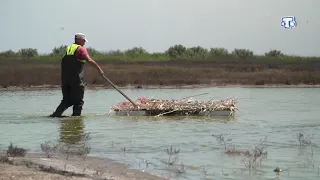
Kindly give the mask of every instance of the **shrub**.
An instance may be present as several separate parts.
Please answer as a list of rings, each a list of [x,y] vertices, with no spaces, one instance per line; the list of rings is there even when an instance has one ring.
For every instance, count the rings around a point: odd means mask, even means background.
[[[208,50],[199,46],[195,47],[187,48],[186,52],[185,53],[186,56],[193,57],[204,57],[208,54]]]
[[[228,54],[229,54],[227,49],[223,48],[210,48],[210,52],[209,53],[213,56],[228,56]]]
[[[141,47],[136,47],[126,50],[124,54],[127,56],[133,57],[137,57],[145,54],[148,54],[148,52],[144,49]]]
[[[59,47],[54,47],[52,50],[51,56],[52,55],[63,55],[66,51],[67,45],[62,45]]]
[[[235,50],[231,53],[237,57],[244,58],[253,57],[253,51],[251,51],[247,49],[233,49]]]
[[[265,53],[265,56],[270,57],[277,57],[282,56],[284,55],[280,52],[282,51],[274,50],[270,50],[269,52]]]
[[[185,54],[187,50],[187,48],[182,45],[173,45],[175,46],[171,46],[165,53],[169,55],[170,58],[177,58],[182,56],[185,55]]]
[[[17,55],[17,53],[15,53],[15,52],[11,50],[6,50],[8,51],[0,52],[0,57],[13,57]]]

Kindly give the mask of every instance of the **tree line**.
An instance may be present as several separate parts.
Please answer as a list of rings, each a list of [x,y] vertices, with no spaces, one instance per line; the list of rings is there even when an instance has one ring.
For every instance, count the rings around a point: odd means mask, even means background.
[[[205,57],[210,56],[221,57],[234,56],[232,57],[249,58],[255,56],[254,52],[248,49],[239,49],[235,48],[234,50],[230,52],[224,48],[209,48],[209,49],[198,46],[192,47],[186,47],[180,44],[169,47],[165,52],[150,53],[143,48],[141,47],[135,47],[122,51],[118,50],[114,50],[106,52],[102,52],[95,49],[89,46],[87,49],[91,57],[98,56],[115,56],[136,57],[148,55],[159,56],[165,56],[172,59],[191,57]],[[8,58],[12,57],[21,58],[32,58],[40,56],[62,56],[65,52],[67,45],[62,45],[59,47],[54,47],[51,53],[45,54],[39,54],[38,50],[33,48],[22,48],[16,52],[11,50],[0,52],[0,57],[4,57]],[[274,50],[267,51],[263,56],[270,57],[279,57],[288,56],[283,54],[280,50]]]

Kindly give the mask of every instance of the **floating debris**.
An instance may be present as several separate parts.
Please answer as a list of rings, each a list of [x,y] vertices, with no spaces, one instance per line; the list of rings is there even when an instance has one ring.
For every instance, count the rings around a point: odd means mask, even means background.
[[[211,112],[225,111],[228,112],[230,116],[234,116],[236,109],[237,111],[236,103],[236,99],[232,98],[223,100],[214,100],[212,99],[208,101],[193,100],[192,98],[187,99],[175,100],[171,100],[149,99],[143,97],[139,97],[137,101],[134,102],[139,108],[134,107],[131,102],[121,102],[110,109],[117,112],[123,112],[144,111],[148,115],[158,116],[163,115],[204,115],[210,115]]]

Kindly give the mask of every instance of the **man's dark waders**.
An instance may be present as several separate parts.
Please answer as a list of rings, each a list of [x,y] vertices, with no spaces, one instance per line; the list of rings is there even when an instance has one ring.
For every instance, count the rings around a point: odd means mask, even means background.
[[[82,107],[84,103],[83,99],[84,93],[84,89],[85,89],[83,81],[83,68],[85,61],[77,59],[75,54],[80,45],[74,44],[67,47],[65,56],[62,58],[61,65],[61,83],[63,98],[61,102],[54,113],[49,116],[54,117],[60,117],[64,111],[73,105],[73,112],[72,116],[81,116]]]

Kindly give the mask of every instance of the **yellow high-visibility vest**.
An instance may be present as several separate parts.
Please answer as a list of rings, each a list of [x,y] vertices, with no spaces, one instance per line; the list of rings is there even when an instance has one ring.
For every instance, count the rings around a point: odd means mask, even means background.
[[[78,48],[79,47],[81,46],[77,44],[73,44],[69,46],[66,48],[66,55],[74,55],[76,51]],[[85,60],[79,60],[79,61],[84,63],[87,61]]]

